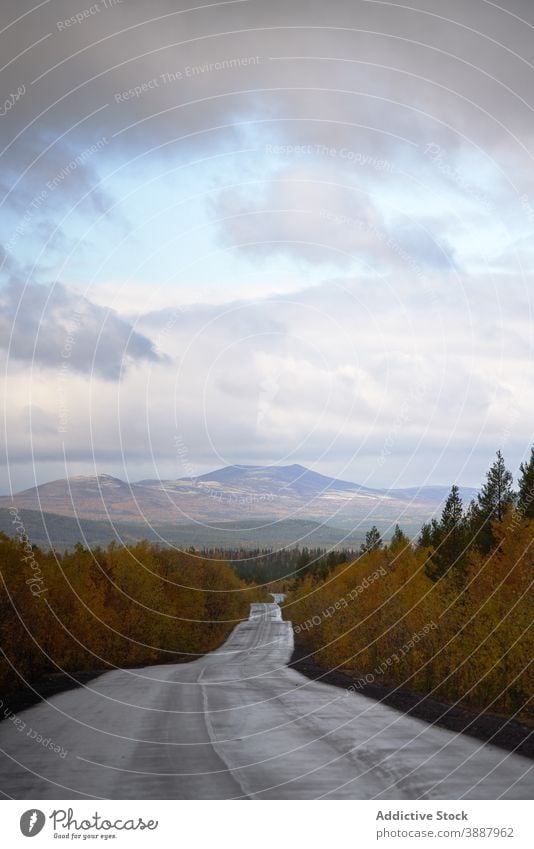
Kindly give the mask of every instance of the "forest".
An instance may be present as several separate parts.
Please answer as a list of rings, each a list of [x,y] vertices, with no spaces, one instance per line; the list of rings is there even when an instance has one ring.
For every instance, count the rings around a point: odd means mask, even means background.
[[[2,580],[0,590],[0,691],[4,698],[38,682],[44,674],[185,661],[217,648],[240,620],[248,618],[250,601],[264,601],[265,591],[243,583],[225,562],[141,543],[128,548],[112,543],[105,549],[88,550],[79,545],[64,554],[41,550],[30,543],[15,507],[11,515],[16,533],[15,539],[0,533],[0,564]]]
[[[324,578],[334,566],[354,559],[355,553],[353,549],[327,549],[321,547],[296,546],[274,549],[269,548],[209,549],[202,549],[202,555],[209,558],[227,559],[241,579],[258,584],[264,584],[277,581],[281,582],[280,591],[285,592],[285,578],[301,577],[312,572]]]
[[[323,668],[348,670],[357,688],[373,682],[417,692],[450,703],[458,703],[471,709],[513,716],[530,725],[534,721],[533,618],[534,536],[534,448],[528,461],[520,465],[517,493],[513,489],[513,478],[499,452],[476,499],[465,508],[454,485],[439,517],[424,525],[418,540],[410,541],[398,526],[389,544],[384,546],[378,528],[370,530],[357,560],[333,568],[325,578],[313,573],[295,579],[285,605],[285,618],[292,619],[296,642]]]

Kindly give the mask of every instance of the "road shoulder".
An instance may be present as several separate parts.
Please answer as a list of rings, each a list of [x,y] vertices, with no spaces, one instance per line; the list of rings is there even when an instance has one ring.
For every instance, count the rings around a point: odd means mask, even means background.
[[[492,714],[479,714],[459,706],[450,705],[408,690],[372,684],[358,685],[356,693],[392,707],[400,712],[454,732],[462,732],[483,741],[534,760],[534,730],[514,720]],[[311,679],[347,690],[355,685],[355,680],[347,673],[337,670],[328,670],[317,665],[306,651],[296,644],[288,666]]]

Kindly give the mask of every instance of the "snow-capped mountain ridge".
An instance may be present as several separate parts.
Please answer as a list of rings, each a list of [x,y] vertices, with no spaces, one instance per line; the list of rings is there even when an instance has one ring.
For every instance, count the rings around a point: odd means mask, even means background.
[[[194,477],[182,477],[171,480],[152,479],[131,482],[106,474],[91,476],[77,476],[45,483],[17,494],[13,498],[0,496],[0,507],[16,506],[23,508],[85,518],[141,522],[210,523],[221,521],[259,519],[263,520],[300,519],[319,521],[337,521],[354,526],[372,519],[379,523],[428,518],[438,510],[448,494],[449,487],[429,486],[400,489],[375,489],[324,475],[297,464],[276,466],[231,465]],[[463,496],[466,501],[474,495],[474,490],[463,490]]]

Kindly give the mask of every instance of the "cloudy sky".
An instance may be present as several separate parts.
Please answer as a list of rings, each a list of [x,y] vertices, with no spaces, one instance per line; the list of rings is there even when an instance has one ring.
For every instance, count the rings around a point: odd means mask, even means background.
[[[245,0],[192,4],[176,0],[105,0],[85,5],[83,0],[3,0],[0,15],[0,356],[7,381],[2,493],[72,474],[110,473],[126,479],[181,477],[232,463],[299,464],[375,487],[432,483],[478,485],[498,446],[514,472],[532,444],[534,199],[534,7],[531,0],[470,0],[394,2],[383,0]]]

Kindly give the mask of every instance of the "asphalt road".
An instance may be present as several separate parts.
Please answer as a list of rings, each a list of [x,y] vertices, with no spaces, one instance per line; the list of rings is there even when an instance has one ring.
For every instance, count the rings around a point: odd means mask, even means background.
[[[18,714],[19,726],[9,719],[0,723],[0,789],[7,797],[39,799],[113,798],[198,799],[248,798],[261,799],[313,799],[317,798],[386,799],[531,799],[534,794],[534,764],[525,758],[408,717],[380,703],[308,679],[286,666],[292,651],[291,623],[282,621],[278,604],[252,604],[250,619],[237,627],[221,649],[192,663],[108,672],[79,688],[56,695],[49,700]]]

